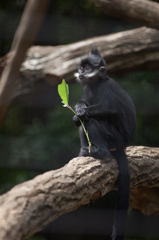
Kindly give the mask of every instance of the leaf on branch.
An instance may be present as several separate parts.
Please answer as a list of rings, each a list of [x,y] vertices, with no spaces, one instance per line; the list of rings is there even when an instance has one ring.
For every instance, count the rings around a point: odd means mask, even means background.
[[[68,106],[69,98],[69,90],[68,83],[67,85],[64,79],[63,79],[61,84],[58,85],[58,92],[62,100],[63,107],[67,107]]]

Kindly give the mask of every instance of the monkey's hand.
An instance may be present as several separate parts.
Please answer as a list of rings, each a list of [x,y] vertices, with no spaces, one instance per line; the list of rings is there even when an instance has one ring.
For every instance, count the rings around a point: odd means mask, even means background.
[[[81,101],[75,105],[75,109],[77,117],[81,119],[82,121],[86,121],[89,120],[89,115],[87,111],[87,106],[85,102]]]

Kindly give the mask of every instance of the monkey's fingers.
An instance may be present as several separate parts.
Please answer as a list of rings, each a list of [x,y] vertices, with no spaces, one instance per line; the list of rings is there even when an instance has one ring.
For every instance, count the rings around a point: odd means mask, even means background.
[[[74,115],[72,119],[76,126],[78,127],[82,124],[81,123],[77,115]]]

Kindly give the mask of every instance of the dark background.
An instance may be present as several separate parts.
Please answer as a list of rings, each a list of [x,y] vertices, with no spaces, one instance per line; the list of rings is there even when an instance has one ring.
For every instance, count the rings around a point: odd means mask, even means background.
[[[19,105],[10,108],[4,123],[0,130],[0,194],[4,193],[17,184],[32,178],[37,175],[49,170],[56,169],[61,167],[78,154],[80,144],[77,130],[72,121],[72,112],[62,107],[60,98],[57,93],[57,89],[50,88],[50,90],[31,100]],[[58,45],[71,43],[91,37],[103,35],[139,27],[139,25],[130,23],[107,16],[96,8],[88,0],[53,0],[50,5],[46,16],[39,33],[35,41],[35,45]],[[28,239],[31,240],[41,240],[64,239],[72,240],[91,239],[110,239],[115,203],[116,192],[114,191],[99,199],[75,211],[62,216],[51,224],[43,231]],[[112,76],[129,94],[134,102],[137,112],[137,128],[136,137],[133,144],[140,145],[159,147],[159,96],[158,92],[159,86],[159,71],[153,72],[148,72],[132,72],[128,74],[120,76]],[[6,0],[0,2],[0,57],[6,54],[9,50],[26,1],[22,0]],[[131,239],[159,239],[159,218],[156,216],[145,216],[136,210],[130,208],[126,232],[126,240]],[[79,101],[82,91],[81,87],[75,83],[69,84],[70,92],[70,104],[72,107]]]

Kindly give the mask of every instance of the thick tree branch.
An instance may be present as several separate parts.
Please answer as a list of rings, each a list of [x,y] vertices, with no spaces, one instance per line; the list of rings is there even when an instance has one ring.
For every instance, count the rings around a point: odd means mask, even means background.
[[[98,45],[102,55],[106,61],[108,74],[120,74],[137,70],[158,70],[159,62],[159,31],[143,27],[133,30],[125,31],[118,33],[100,37],[96,37],[68,45],[53,47],[50,46],[46,47],[42,47],[38,46],[30,48],[28,52],[25,60],[22,65],[20,78],[18,82],[16,91],[13,99],[13,103],[18,103],[28,99],[39,93],[44,91],[50,87],[48,83],[45,82],[45,80],[55,86],[64,78],[68,82],[75,78],[73,74],[77,71],[77,67],[81,57],[88,54],[93,44]],[[4,60],[0,65],[4,65]]]
[[[117,164],[115,159],[111,158],[104,160],[99,160],[88,157],[77,157],[62,168],[54,171],[50,171],[36,177],[32,180],[28,181],[16,186],[8,192],[0,197],[0,239],[4,240],[8,239],[13,240],[21,240],[26,238],[41,230],[50,222],[56,219],[61,215],[76,209],[82,205],[89,203],[91,199],[95,199],[104,195],[110,191],[116,188],[116,182],[118,175]],[[131,189],[130,202],[133,207],[137,208],[143,212],[149,214],[159,212],[159,170],[159,148],[137,147],[129,147],[127,150],[128,159],[129,163],[131,180]],[[140,201],[135,196],[135,191],[138,191],[139,187],[142,192],[142,198],[140,195]],[[151,191],[151,196],[147,195],[148,191]]]
[[[28,0],[21,20],[17,30],[13,41],[7,65],[2,75],[2,77],[0,83],[0,124],[1,124],[5,115],[10,104],[11,98],[14,93],[15,88],[15,84],[17,80],[19,73],[19,71],[21,64],[24,59],[26,51],[32,44],[43,18],[43,14],[46,10],[49,2],[49,0]]]
[[[155,2],[151,1],[143,0],[128,0],[130,1],[124,0],[90,0],[94,5],[102,11],[111,16],[117,17],[123,19],[127,21],[134,22],[138,24],[140,24],[153,28],[159,29],[159,4]]]

